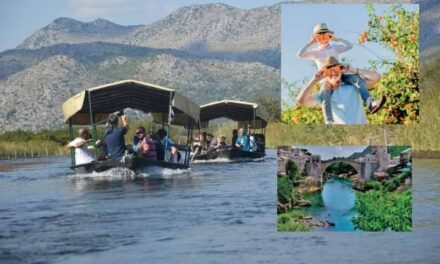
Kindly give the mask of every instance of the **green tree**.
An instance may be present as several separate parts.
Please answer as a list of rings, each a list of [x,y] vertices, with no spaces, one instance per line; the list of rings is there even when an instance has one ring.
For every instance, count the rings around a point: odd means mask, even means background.
[[[384,106],[378,114],[368,116],[371,123],[380,124],[394,124],[401,123],[413,125],[419,121],[419,103],[420,99],[419,86],[420,77],[419,66],[419,11],[408,11],[401,5],[392,5],[381,15],[377,15],[373,5],[367,5],[367,11],[369,16],[368,29],[360,34],[359,45],[368,42],[377,43],[383,46],[395,55],[395,60],[370,61],[372,68],[382,67],[386,69],[380,81],[372,91],[372,95],[377,98],[382,96],[386,96],[387,100]]]

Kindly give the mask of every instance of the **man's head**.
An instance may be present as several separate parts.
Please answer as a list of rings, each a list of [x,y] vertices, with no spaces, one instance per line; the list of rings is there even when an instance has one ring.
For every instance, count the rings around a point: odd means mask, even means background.
[[[79,129],[78,130],[78,136],[83,139],[86,140],[90,139],[91,137],[91,136],[86,128],[81,128]]]
[[[245,129],[241,128],[239,130],[239,135],[243,135],[244,134],[244,130]]]
[[[221,135],[218,140],[219,140],[219,143],[224,143],[226,138],[224,135]]]
[[[144,138],[146,134],[145,129],[144,127],[138,127],[136,130],[136,135],[139,139],[143,139]]]
[[[113,127],[117,127],[118,125],[118,115],[115,113],[111,113],[113,114],[109,114],[108,119],[108,123]]]
[[[237,129],[233,129],[232,134],[233,132],[233,136],[236,136],[238,134],[238,130]]]
[[[327,47],[333,35],[333,32],[329,30],[329,29],[326,23],[318,23],[313,29],[313,36],[315,36],[315,38],[318,44],[323,47]]]
[[[213,137],[213,135],[211,134],[207,134],[206,136],[206,140],[209,141],[211,141]]]
[[[327,81],[330,83],[333,88],[339,87],[341,83],[341,79],[344,67],[338,61],[335,57],[331,56],[331,57],[326,58],[320,70],[324,76],[325,76]]]
[[[162,139],[166,136],[167,136],[167,133],[165,129],[162,128],[157,131],[157,134],[161,140]]]

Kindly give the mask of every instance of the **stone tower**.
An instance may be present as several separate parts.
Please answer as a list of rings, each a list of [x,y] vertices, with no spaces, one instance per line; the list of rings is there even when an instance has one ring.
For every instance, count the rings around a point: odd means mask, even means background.
[[[389,155],[387,151],[387,146],[372,146],[372,154],[376,156],[378,160],[379,166],[380,167],[376,170],[379,171],[385,171],[387,170],[390,159]]]

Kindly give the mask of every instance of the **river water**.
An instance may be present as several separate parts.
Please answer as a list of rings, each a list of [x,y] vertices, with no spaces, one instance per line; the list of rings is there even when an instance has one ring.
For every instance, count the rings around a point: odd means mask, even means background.
[[[111,175],[89,175],[100,179],[94,180],[75,177],[68,168],[70,160],[66,158],[33,159],[31,164],[0,162],[0,263],[240,263],[323,263],[437,263],[440,258],[440,163],[436,160],[415,160],[413,172],[414,208],[414,231],[405,233],[334,232],[276,233],[276,151],[270,150],[266,162],[221,164],[202,164],[193,166],[190,171],[174,175],[167,172],[159,176],[133,180],[128,172],[115,172]]]
[[[338,178],[337,176],[333,176],[326,181],[322,191],[311,194],[305,196],[305,199],[312,200],[315,205],[311,207],[301,209],[305,214],[310,215],[316,220],[324,220],[329,221],[335,224],[335,227],[315,228],[315,231],[354,231],[355,227],[351,219],[356,216],[357,212],[355,208],[356,191],[352,187],[352,181],[348,179]]]

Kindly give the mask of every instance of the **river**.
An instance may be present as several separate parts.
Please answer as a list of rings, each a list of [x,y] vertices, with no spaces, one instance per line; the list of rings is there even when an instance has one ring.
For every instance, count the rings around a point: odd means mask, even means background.
[[[149,177],[133,180],[127,171],[121,178],[117,171],[113,176],[100,175],[99,181],[76,177],[68,168],[70,160],[65,158],[34,159],[30,164],[21,162],[6,163],[0,161],[0,263],[240,263],[320,263],[324,261],[328,263],[437,263],[440,258],[440,164],[438,160],[415,160],[413,170],[414,232],[400,233],[343,232],[277,233],[276,225],[276,150],[268,150],[269,156],[265,162],[225,164],[201,164],[193,166],[190,171],[177,174],[166,173],[159,177]]]
[[[315,192],[304,196],[305,199],[313,201],[314,205],[312,207],[300,209],[306,214],[311,216],[316,220],[324,221],[323,220],[329,221],[335,224],[335,227],[315,228],[315,231],[354,231],[355,227],[351,219],[356,216],[357,212],[355,208],[356,191],[352,187],[352,181],[348,179],[338,178],[336,175],[328,179],[324,184],[322,191]]]

